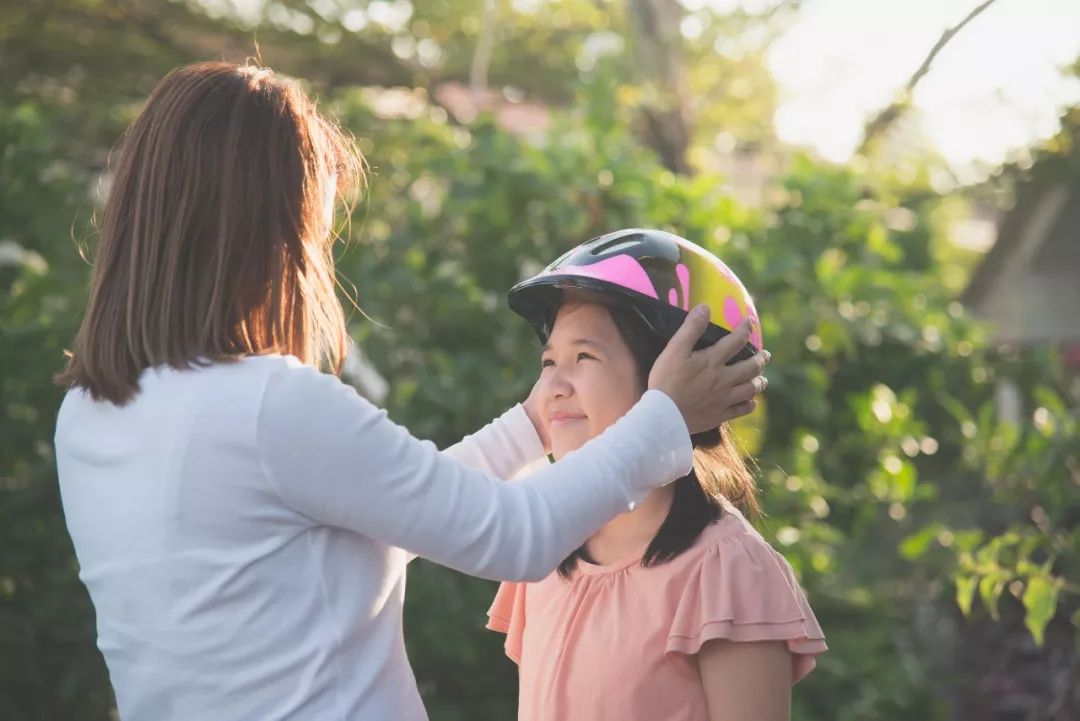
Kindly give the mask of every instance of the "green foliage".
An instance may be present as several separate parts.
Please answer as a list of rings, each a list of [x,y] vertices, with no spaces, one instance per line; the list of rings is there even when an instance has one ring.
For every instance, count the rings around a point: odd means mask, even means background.
[[[393,32],[375,23],[345,34],[336,3],[277,3],[311,17],[312,31],[299,33],[281,18],[255,21],[268,63],[313,80],[328,105],[358,137],[374,171],[370,194],[352,216],[351,243],[339,250],[339,273],[371,320],[354,313],[352,335],[391,385],[385,405],[416,434],[449,445],[525,395],[537,375],[537,347],[528,328],[505,308],[506,289],[572,245],[606,229],[639,225],[670,229],[707,246],[734,267],[755,293],[773,360],[767,404],[750,425],[767,515],[762,530],[795,566],[826,632],[831,650],[794,693],[795,718],[849,720],[956,717],[978,693],[992,657],[1007,668],[1015,659],[1000,648],[1019,648],[1049,673],[1076,661],[1080,567],[1080,431],[1068,379],[1052,350],[996,351],[956,299],[955,269],[943,261],[943,217],[953,210],[927,188],[801,156],[772,158],[785,167],[763,204],[746,205],[724,190],[727,179],[708,169],[715,153],[690,150],[698,175],[674,176],[642,142],[636,111],[648,97],[625,54],[578,66],[579,54],[593,32],[627,33],[627,17],[574,1],[552,16],[503,8],[491,76],[558,105],[549,132],[526,140],[502,130],[491,117],[462,127],[433,105],[391,118],[354,83],[397,82],[424,88],[466,74],[480,26],[482,3],[418,5],[406,23],[415,41],[435,41],[445,56],[437,68],[388,53]],[[85,0],[61,12],[29,5],[11,10],[3,59],[25,83],[0,89],[0,703],[5,719],[106,719],[112,698],[94,641],[94,619],[60,515],[51,441],[60,392],[49,383],[77,326],[89,268],[76,256],[80,241],[90,240],[95,187],[105,154],[152,80],[170,66],[199,54],[203,32],[244,45],[234,26],[174,1],[159,17]],[[512,718],[516,673],[501,651],[502,636],[482,630],[494,586],[418,561],[410,570],[405,626],[411,660],[433,720]],[[755,18],[731,16],[710,24],[688,48],[691,87],[703,97],[723,97],[700,108],[696,150],[725,128],[748,146],[769,147],[772,88],[763,78],[749,96],[731,95],[733,76],[764,78],[760,52],[734,59],[709,52],[720,36],[747,33]],[[1023,423],[1009,422],[995,413],[995,386],[1012,381],[1023,401]],[[1060,172],[1076,172],[1063,158],[1072,148],[1061,138],[1045,162]]]
[[[55,414],[61,394],[49,381],[63,363],[62,351],[76,329],[86,274],[71,240],[72,220],[86,202],[86,176],[58,161],[47,112],[30,102],[0,110],[0,298],[0,705],[5,719],[35,721],[43,719],[103,720],[112,700],[107,676],[95,646],[94,614],[85,590],[78,581],[71,545],[61,516],[51,441]]]

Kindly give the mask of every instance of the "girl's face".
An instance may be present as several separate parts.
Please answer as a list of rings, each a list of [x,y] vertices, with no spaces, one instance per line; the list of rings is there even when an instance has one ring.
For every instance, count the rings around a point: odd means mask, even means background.
[[[634,358],[621,336],[606,307],[590,302],[567,303],[560,309],[548,342],[541,355],[540,396],[540,419],[548,428],[553,456],[557,459],[578,448],[600,433],[626,413],[637,401],[643,392]]]

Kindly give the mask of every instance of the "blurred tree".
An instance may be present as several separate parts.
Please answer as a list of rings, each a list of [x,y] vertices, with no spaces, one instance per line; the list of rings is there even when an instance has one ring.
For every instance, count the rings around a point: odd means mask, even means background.
[[[777,357],[756,444],[768,516],[763,531],[791,560],[807,587],[834,649],[795,694],[796,717],[805,719],[996,718],[1022,695],[1033,718],[1076,713],[1076,606],[1077,410],[1054,352],[1013,354],[987,350],[984,333],[956,301],[944,221],[956,201],[933,192],[925,163],[903,178],[872,162],[841,169],[780,148],[770,128],[776,93],[763,58],[768,43],[792,15],[795,2],[759,3],[762,12],[716,12],[709,3],[463,0],[459,2],[287,0],[266,3],[45,0],[29,4],[0,0],[0,389],[0,706],[6,719],[106,719],[112,698],[94,641],[93,614],[76,573],[57,498],[50,437],[60,394],[49,382],[77,325],[89,269],[77,258],[75,240],[92,247],[90,216],[107,184],[99,185],[108,149],[155,81],[175,64],[198,58],[255,56],[306,81],[357,136],[374,170],[371,194],[353,216],[352,243],[340,250],[340,269],[363,308],[383,326],[354,317],[352,334],[391,383],[386,403],[395,419],[445,445],[523,396],[536,376],[536,348],[527,327],[504,309],[505,289],[573,244],[604,230],[637,224],[669,228],[708,246],[736,267],[760,300],[767,343]],[[433,720],[506,718],[514,714],[514,669],[500,652],[501,637],[481,629],[494,586],[420,562],[411,570],[406,619],[410,655]],[[550,111],[546,132],[509,132],[492,116],[466,121],[440,105],[439,87],[471,84],[499,93],[511,106],[527,100]],[[687,90],[669,103],[655,93],[669,75],[645,73],[634,11],[666,7],[664,43]],[[784,169],[759,202],[740,202],[727,190],[732,157],[743,154]],[[1015,379],[1031,422],[1018,428],[995,417],[993,384],[1001,374]],[[663,111],[686,119],[673,145],[649,130],[648,113]],[[1021,683],[990,666],[1023,670]],[[491,53],[476,50],[486,32]]]
[[[108,679],[95,646],[94,616],[86,592],[77,579],[72,550],[61,515],[51,441],[61,391],[51,385],[50,376],[62,363],[62,352],[77,327],[87,273],[71,241],[72,221],[87,204],[87,174],[77,165],[64,162],[46,110],[26,100],[12,107],[0,102],[0,709],[5,720],[103,719],[112,702]]]

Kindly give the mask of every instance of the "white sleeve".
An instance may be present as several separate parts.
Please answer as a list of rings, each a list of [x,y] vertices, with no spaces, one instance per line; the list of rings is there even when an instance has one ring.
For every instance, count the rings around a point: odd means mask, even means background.
[[[290,366],[269,375],[255,427],[256,442],[268,479],[284,503],[316,523],[345,528],[469,574],[497,580],[538,580],[552,571],[563,558],[611,518],[638,503],[651,488],[677,479],[692,468],[692,450],[687,429],[677,408],[667,395],[651,390],[621,419],[577,451],[516,483],[505,483],[492,474],[469,467],[437,450],[431,442],[417,440],[340,380],[306,366]]]
[[[443,450],[443,454],[450,456],[470,467],[486,471],[501,479],[511,479],[522,470],[547,459],[540,439],[523,406],[519,403],[476,432],[466,437],[456,444]]]
[[[522,405],[517,404],[487,425],[453,445],[442,450],[443,454],[452,457],[470,467],[486,471],[501,479],[511,480],[534,471],[549,463],[543,445]],[[406,561],[411,562],[417,558],[416,553],[408,552]]]

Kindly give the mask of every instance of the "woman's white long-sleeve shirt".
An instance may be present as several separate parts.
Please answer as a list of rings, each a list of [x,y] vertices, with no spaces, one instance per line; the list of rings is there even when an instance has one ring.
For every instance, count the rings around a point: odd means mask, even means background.
[[[56,429],[56,453],[64,511],[84,581],[96,609],[99,645],[109,669],[122,721],[316,719],[320,721],[412,721],[426,718],[403,643],[402,614],[406,564],[410,552],[473,575],[505,580],[542,578],[601,525],[657,486],[689,471],[692,455],[687,429],[674,403],[662,393],[649,391],[625,417],[577,452],[515,483],[500,482],[544,455],[537,435],[520,405],[445,453],[415,438],[339,380],[284,356],[262,356],[190,370],[152,369],[141,374],[139,396],[123,407],[93,400],[84,390],[70,390],[61,406]]]

